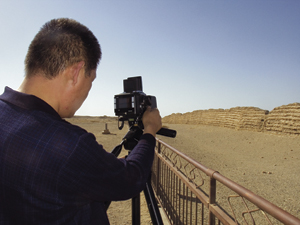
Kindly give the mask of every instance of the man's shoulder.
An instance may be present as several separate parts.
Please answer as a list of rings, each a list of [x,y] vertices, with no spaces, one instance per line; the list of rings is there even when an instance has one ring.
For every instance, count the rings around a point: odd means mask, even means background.
[[[44,126],[49,128],[53,132],[62,136],[73,136],[73,138],[79,138],[79,137],[88,133],[86,130],[79,126],[73,124],[63,119],[59,119],[45,113],[40,114],[42,115],[37,116],[41,121],[44,125]]]

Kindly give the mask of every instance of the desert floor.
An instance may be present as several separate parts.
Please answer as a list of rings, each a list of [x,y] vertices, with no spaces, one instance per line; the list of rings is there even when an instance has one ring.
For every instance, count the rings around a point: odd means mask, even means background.
[[[175,139],[159,136],[157,137],[172,146],[204,165],[219,172],[224,176],[232,180],[287,211],[300,219],[300,209],[299,205],[300,193],[300,137],[293,137],[285,135],[279,135],[241,130],[239,131],[227,128],[198,125],[174,124],[163,124],[172,129],[177,130],[177,136]],[[106,150],[110,152],[115,146],[119,144],[128,130],[126,124],[122,130],[118,130],[117,125],[117,121],[115,118],[89,117],[75,118],[68,120],[72,123],[82,127],[96,136],[98,142],[103,145]],[[131,200],[120,202],[113,202],[108,210],[108,213],[111,224],[131,224]],[[151,224],[145,202],[141,194],[141,224]],[[105,128],[106,123],[111,134],[101,134]],[[122,150],[121,156],[128,154],[126,150]]]

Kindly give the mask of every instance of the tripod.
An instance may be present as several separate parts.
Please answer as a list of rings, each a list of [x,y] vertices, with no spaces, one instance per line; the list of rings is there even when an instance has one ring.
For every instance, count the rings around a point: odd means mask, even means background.
[[[147,204],[151,219],[154,225],[159,225],[163,224],[161,216],[155,197],[151,184],[151,176],[149,176],[145,189],[143,190]],[[123,144],[125,149],[130,151],[135,147],[143,133],[142,129],[136,125],[132,125],[124,137],[121,143],[113,149],[111,153],[117,157],[120,154]],[[132,225],[140,225],[140,194],[136,195],[138,196],[132,198]],[[157,133],[167,136],[172,137],[176,137],[176,131],[163,128]],[[106,202],[106,208],[108,209],[110,202]]]

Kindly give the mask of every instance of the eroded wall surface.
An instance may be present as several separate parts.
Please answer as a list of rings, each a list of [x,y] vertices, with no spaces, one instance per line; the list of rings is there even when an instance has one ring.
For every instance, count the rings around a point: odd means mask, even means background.
[[[293,103],[291,104],[277,107],[270,111],[254,107],[236,107],[228,109],[218,109],[198,110],[191,112],[181,114],[181,113],[172,114],[163,118],[163,123],[184,124],[197,124],[217,126],[230,128],[239,130],[243,129],[261,132],[268,132],[280,134],[300,135],[300,103]]]

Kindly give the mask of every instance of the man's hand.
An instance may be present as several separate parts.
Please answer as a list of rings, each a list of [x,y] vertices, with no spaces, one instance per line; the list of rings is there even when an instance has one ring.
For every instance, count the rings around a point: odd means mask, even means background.
[[[162,126],[161,117],[157,108],[153,109],[149,106],[145,112],[144,112],[142,120],[143,121],[144,129],[144,135],[145,133],[149,133],[151,134],[155,137],[157,132],[161,129]]]

